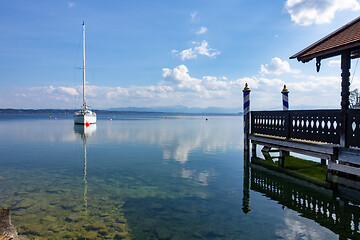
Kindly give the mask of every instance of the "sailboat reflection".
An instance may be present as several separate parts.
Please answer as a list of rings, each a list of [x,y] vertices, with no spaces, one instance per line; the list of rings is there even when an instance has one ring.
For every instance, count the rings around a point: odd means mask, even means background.
[[[83,147],[84,167],[83,175],[84,189],[84,203],[85,211],[87,211],[87,179],[86,181],[87,173],[87,161],[86,142],[87,138],[95,133],[96,129],[96,125],[94,124],[88,126],[84,125],[79,125],[75,124],[74,127],[74,131],[76,134],[80,134],[81,137],[83,141]]]

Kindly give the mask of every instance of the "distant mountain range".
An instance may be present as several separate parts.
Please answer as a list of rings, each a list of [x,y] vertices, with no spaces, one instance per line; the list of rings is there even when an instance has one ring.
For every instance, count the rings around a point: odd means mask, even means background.
[[[201,108],[190,108],[183,106],[175,105],[177,106],[172,106],[150,107],[138,107],[116,108],[111,108],[106,110],[112,111],[116,111],[137,112],[157,112],[176,113],[195,113],[199,114],[203,113],[230,114],[236,114],[242,112],[242,108],[219,108],[215,107]]]

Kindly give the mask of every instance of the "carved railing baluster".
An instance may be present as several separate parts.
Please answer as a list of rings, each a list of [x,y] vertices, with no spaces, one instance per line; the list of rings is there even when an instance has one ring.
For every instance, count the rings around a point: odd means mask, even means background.
[[[360,147],[360,109],[349,109],[351,110],[347,110],[348,117],[347,120],[347,138],[346,140],[348,144],[348,146],[356,147]]]

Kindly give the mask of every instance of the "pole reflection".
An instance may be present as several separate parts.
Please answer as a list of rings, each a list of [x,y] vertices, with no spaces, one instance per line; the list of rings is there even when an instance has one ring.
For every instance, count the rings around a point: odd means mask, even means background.
[[[243,189],[243,207],[242,209],[245,214],[249,213],[251,211],[250,206],[250,186],[249,188],[250,171],[249,164],[250,160],[250,156],[249,151],[244,151],[244,170]]]
[[[83,193],[85,211],[86,213],[88,204],[87,201],[87,159],[86,144],[87,138],[94,134],[96,130],[96,126],[95,124],[87,126],[85,125],[79,125],[75,124],[74,127],[74,131],[75,133],[80,135],[82,140],[83,140],[83,155],[84,163],[83,174],[84,194]]]

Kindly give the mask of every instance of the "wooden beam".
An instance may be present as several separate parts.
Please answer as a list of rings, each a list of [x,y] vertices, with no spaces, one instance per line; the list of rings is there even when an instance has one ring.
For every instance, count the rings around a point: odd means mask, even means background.
[[[270,152],[271,151],[271,147],[265,146],[260,150],[263,152]]]
[[[328,155],[334,155],[335,151],[334,150],[334,146],[332,145],[319,144],[311,143],[305,143],[292,140],[281,139],[277,139],[269,137],[266,137],[254,135],[249,135],[250,140],[263,143],[266,143],[266,146],[276,145],[273,147],[277,148],[276,146],[291,148],[307,151],[315,152]],[[265,146],[265,145],[258,143],[261,145]]]
[[[274,145],[268,144],[264,142],[259,142],[255,141],[255,143],[264,146],[269,146],[279,148],[277,149],[281,150],[298,153],[301,154],[318,158],[326,159],[327,160],[331,161],[335,158],[332,155],[328,154],[321,153],[309,151],[307,150],[298,149],[298,148],[285,147],[277,145]]]
[[[347,162],[352,164],[359,165],[360,167],[360,151],[347,149],[339,149],[338,156],[338,160],[340,161]]]
[[[328,170],[339,171],[345,173],[351,174],[353,175],[360,176],[360,168],[350,166],[341,164],[338,164],[334,162],[329,162],[328,169]]]
[[[358,181],[356,181],[346,178],[336,175],[332,174],[328,174],[327,179],[329,181],[334,183],[343,185],[350,188],[360,190],[360,182]],[[348,191],[352,189],[346,189],[343,187],[342,186],[342,191]],[[340,186],[337,187],[340,188]],[[358,192],[357,190],[356,192]],[[354,194],[353,192],[352,194]]]

